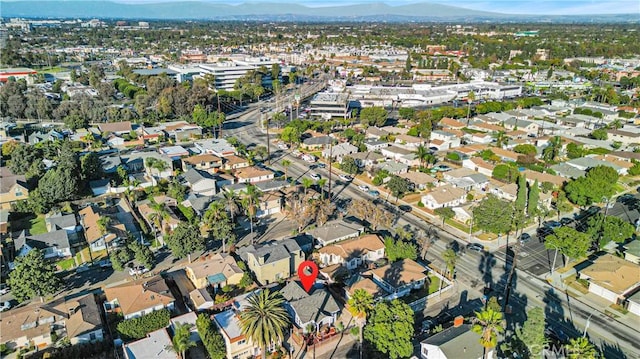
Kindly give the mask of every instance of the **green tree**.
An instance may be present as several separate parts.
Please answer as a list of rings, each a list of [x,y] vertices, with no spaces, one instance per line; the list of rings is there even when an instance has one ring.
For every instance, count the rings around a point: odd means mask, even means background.
[[[411,108],[401,107],[398,112],[400,117],[407,120],[414,120],[416,115],[416,112],[414,108]]]
[[[222,246],[222,251],[226,253],[226,243],[235,241],[235,235],[233,232],[233,226],[226,208],[226,203],[222,200],[218,200],[211,203],[204,215],[203,219],[203,223],[209,230],[213,238],[221,240]]]
[[[608,134],[606,129],[604,128],[600,128],[595,130],[590,133],[590,137],[594,139],[599,140],[606,141],[608,138]]]
[[[354,158],[349,156],[345,156],[342,158],[342,162],[340,165],[341,170],[342,170],[347,173],[353,175],[358,173],[359,169],[359,168]]]
[[[185,359],[186,352],[191,348],[197,346],[196,342],[191,339],[191,330],[192,324],[188,323],[177,323],[174,327],[174,335],[172,340],[172,344],[170,349],[174,351],[179,354],[180,358]]]
[[[533,185],[529,187],[527,202],[527,215],[530,217],[535,217],[537,213],[538,209],[538,204],[540,196],[539,195],[539,188],[538,181],[536,178]]]
[[[586,154],[585,153],[584,147],[575,143],[571,142],[566,145],[566,150],[568,159],[573,159],[582,157]]]
[[[615,191],[614,187],[618,180],[619,176],[617,172],[612,168],[607,166],[597,166],[588,170],[585,176],[576,179],[567,183],[564,189],[569,200],[573,203],[580,206],[587,206],[593,203],[601,202],[603,198],[611,198]]]
[[[9,273],[8,283],[12,290],[13,296],[20,302],[54,293],[59,287],[60,282],[58,278],[55,274],[55,269],[53,264],[44,258],[44,253],[37,249],[33,249],[24,256],[15,258],[15,269]]]
[[[209,319],[208,315],[202,313],[198,315],[196,322],[196,328],[204,346],[211,359],[226,359],[226,354],[225,341],[221,334],[217,330],[213,321]]]
[[[175,258],[182,258],[195,251],[205,250],[205,245],[204,238],[202,237],[198,226],[192,224],[181,222],[172,233],[167,236],[166,242]]]
[[[447,267],[447,270],[453,278],[453,274],[455,271],[456,262],[458,257],[457,253],[451,248],[449,248],[444,251],[442,255],[444,260]]]
[[[568,359],[596,359],[600,358],[600,357],[594,344],[591,343],[588,338],[585,337],[571,338],[566,348],[568,355]]]
[[[516,182],[520,174],[517,168],[508,164],[499,164],[494,167],[492,173],[492,177],[499,180],[509,183],[513,183]]]
[[[428,149],[425,146],[421,145],[415,150],[416,157],[419,161],[420,165],[420,167],[424,167],[424,165],[427,160],[431,154]]]
[[[388,112],[382,107],[367,107],[360,110],[360,115],[361,123],[366,126],[379,126],[377,127],[383,126],[386,122],[388,116]]]
[[[363,334],[363,329],[366,323],[367,316],[371,311],[374,307],[374,302],[373,297],[370,293],[363,289],[356,289],[353,294],[349,299],[347,305],[349,311],[357,321],[359,328],[360,354],[362,358]]]
[[[132,240],[127,247],[133,252],[135,260],[149,269],[153,268],[154,264],[154,255],[152,251],[151,251],[149,247],[142,244],[136,240]]]
[[[504,331],[505,322],[504,322],[502,313],[489,309],[476,312],[476,316],[473,321],[472,331],[480,336],[479,342],[484,347],[484,353],[483,357],[485,356],[488,349],[494,348],[497,344],[498,335]]]
[[[514,208],[517,214],[523,215],[526,207],[527,197],[527,184],[525,176],[519,176],[517,183],[517,191],[516,198],[514,204]]]
[[[280,138],[285,142],[291,145],[295,143],[296,144],[300,143],[301,141],[301,133],[299,129],[295,127],[289,127],[289,126],[284,128],[280,134]]]
[[[571,258],[577,258],[585,256],[591,244],[591,239],[588,234],[580,232],[573,228],[565,226],[554,229],[554,233],[545,237],[545,247],[548,249],[554,249],[555,251],[552,267],[552,272],[555,267],[555,264],[558,251],[563,255],[567,257],[567,265]]]
[[[125,339],[140,339],[146,337],[148,333],[167,327],[170,322],[170,312],[166,309],[162,309],[136,318],[127,319],[117,324],[117,332]]]
[[[543,308],[539,307],[535,307],[527,312],[527,318],[522,327],[516,329],[517,337],[524,343],[532,358],[539,357],[547,341],[544,334],[545,326],[545,316]]]
[[[392,359],[410,357],[413,352],[412,340],[414,332],[414,314],[412,309],[405,303],[397,299],[395,299],[390,302],[379,302],[373,309],[367,324],[364,328],[364,338],[376,348],[380,352]]]
[[[131,251],[128,247],[121,247],[123,248],[118,248],[109,252],[109,257],[112,264],[113,269],[117,271],[123,271],[127,263],[133,259],[133,255]]]
[[[510,202],[500,199],[493,195],[489,195],[483,200],[473,210],[474,221],[476,226],[485,231],[497,234],[505,234],[509,232],[512,226],[513,206]]]
[[[409,192],[409,183],[407,179],[394,175],[392,175],[391,178],[387,184],[387,188],[392,192],[393,196],[397,199],[404,196],[405,193]]]
[[[19,143],[13,150],[11,155],[11,159],[9,163],[10,168],[12,173],[18,175],[22,175],[26,173],[34,162],[39,162],[42,160],[42,156],[39,150],[32,146],[23,143]]]
[[[434,209],[434,213],[442,219],[442,224],[444,227],[446,220],[451,219],[455,217],[455,213],[453,209],[449,207],[442,207]]]
[[[618,243],[622,243],[627,239],[631,237],[635,231],[635,227],[627,221],[615,216],[605,216],[598,212],[596,215],[590,217],[587,223],[588,225],[586,233],[590,235],[593,240],[598,242],[601,248],[611,241]]]
[[[407,241],[399,240],[395,240],[391,237],[386,237],[384,241],[385,247],[385,251],[386,255],[390,262],[393,262],[404,259],[410,259],[414,260],[417,259],[417,250],[416,246],[412,243]]]
[[[187,188],[183,185],[180,182],[180,181],[174,178],[169,183],[167,193],[168,196],[177,200],[178,202],[179,203],[183,201],[185,197],[187,192]]]
[[[40,180],[38,186],[39,193],[45,203],[50,205],[69,200],[74,198],[79,187],[77,177],[76,178],[77,173],[59,166],[57,168],[47,171],[44,176]]]
[[[242,333],[252,341],[253,343],[261,348],[262,355],[262,359],[266,359],[266,351],[269,346],[284,340],[285,330],[290,326],[290,318],[284,306],[284,298],[277,292],[272,292],[268,289],[263,289],[262,291],[248,298],[247,303],[240,315],[240,325]]]
[[[94,152],[90,152],[80,158],[81,178],[85,180],[93,180],[98,179],[102,177],[102,167],[100,159]]]
[[[249,220],[250,224],[251,233],[253,233],[253,221],[257,214],[258,209],[257,207],[261,194],[260,190],[256,186],[252,185],[248,185],[244,194],[241,200],[241,203]]]
[[[560,154],[562,147],[562,138],[559,136],[554,136],[549,142],[549,144],[544,148],[542,153],[542,157],[545,162],[550,163],[556,161]]]
[[[72,130],[82,129],[83,128],[87,128],[89,124],[89,122],[86,118],[81,115],[77,113],[73,113],[63,118],[64,125],[68,128]]]
[[[519,144],[514,147],[513,151],[524,155],[534,155],[534,157],[537,153],[537,150],[535,146],[531,144]]]

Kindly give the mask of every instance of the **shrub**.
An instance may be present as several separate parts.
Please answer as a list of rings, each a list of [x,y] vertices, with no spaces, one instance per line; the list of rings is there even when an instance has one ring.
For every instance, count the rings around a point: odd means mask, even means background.
[[[216,330],[215,325],[205,314],[199,314],[196,323],[196,327],[203,344],[207,351],[211,359],[224,359],[226,356],[226,351],[224,339],[223,339],[221,334]]]
[[[128,319],[118,323],[117,328],[118,333],[125,339],[140,339],[146,337],[147,334],[151,332],[165,327],[169,325],[170,317],[170,312],[166,309],[162,309],[137,318]]]

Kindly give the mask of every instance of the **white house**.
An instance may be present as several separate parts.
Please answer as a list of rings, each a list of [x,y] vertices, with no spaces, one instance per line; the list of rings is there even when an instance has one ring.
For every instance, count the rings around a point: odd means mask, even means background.
[[[236,170],[234,174],[237,180],[237,183],[253,183],[271,180],[274,178],[274,173],[271,171],[266,169],[262,169],[255,167],[251,166]]]
[[[190,168],[189,170],[182,175],[183,179],[190,188],[193,193],[206,196],[212,196],[216,194],[216,181],[211,174],[205,171],[198,170],[194,168]]]
[[[358,148],[355,146],[347,142],[341,143],[330,148],[322,150],[322,154],[323,158],[329,158],[330,156],[336,160],[341,163],[342,159],[345,155],[349,155],[358,152]]]
[[[632,293],[640,287],[640,265],[625,260],[610,254],[606,254],[593,261],[591,265],[581,270],[579,274],[581,278],[589,281],[589,292],[599,296],[615,304],[619,304],[624,301],[625,297]]]
[[[341,264],[345,266],[349,269],[354,269],[362,264],[374,262],[384,257],[385,253],[385,247],[383,242],[378,235],[370,234],[372,235],[365,235],[361,237],[340,242],[320,248],[318,252],[321,266],[325,267],[330,265]]]
[[[431,335],[420,343],[420,359],[493,359],[493,349],[489,349],[484,357],[484,347],[478,343],[478,335],[471,331],[471,324],[461,324],[463,325],[454,326],[436,334]]]
[[[432,210],[443,207],[452,207],[460,205],[466,202],[466,191],[461,188],[454,187],[450,185],[443,185],[445,186],[438,187],[434,189],[429,193],[422,197],[422,203],[428,208]]]

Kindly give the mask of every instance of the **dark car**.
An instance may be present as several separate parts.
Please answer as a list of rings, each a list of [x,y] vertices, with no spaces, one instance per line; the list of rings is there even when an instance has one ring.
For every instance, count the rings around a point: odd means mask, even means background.
[[[560,222],[556,221],[548,221],[544,223],[544,226],[548,228],[553,229],[561,227],[562,225]]]
[[[562,217],[564,218],[560,219],[560,224],[564,226],[568,225],[573,222],[573,219],[572,219],[568,217]]]
[[[480,244],[478,243],[471,243],[467,245],[467,249],[473,251],[479,252],[483,252],[484,251],[484,247]]]
[[[553,229],[546,227],[541,227],[537,229],[537,235],[542,239],[543,239],[547,236],[553,234]]]
[[[412,207],[408,205],[401,205],[398,207],[401,211],[406,212],[410,212],[412,211]]]
[[[522,233],[519,239],[521,245],[523,245],[530,241],[531,239],[531,235],[527,233]]]

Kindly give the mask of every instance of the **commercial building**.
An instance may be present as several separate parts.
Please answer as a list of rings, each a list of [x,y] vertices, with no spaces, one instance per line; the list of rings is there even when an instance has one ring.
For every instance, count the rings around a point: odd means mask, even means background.
[[[214,85],[216,89],[233,90],[237,80],[246,75],[249,71],[258,69],[264,66],[268,70],[261,80],[264,87],[271,87],[272,78],[270,74],[272,65],[280,63],[267,57],[257,57],[255,58],[247,58],[243,60],[234,60],[226,62],[210,64],[199,64],[198,66],[201,70],[200,77],[209,74],[214,76]]]
[[[310,102],[311,111],[311,115],[321,117],[324,119],[339,118],[345,119],[350,117],[351,113],[349,107],[349,95],[341,93],[328,93],[319,93],[314,96]]]

